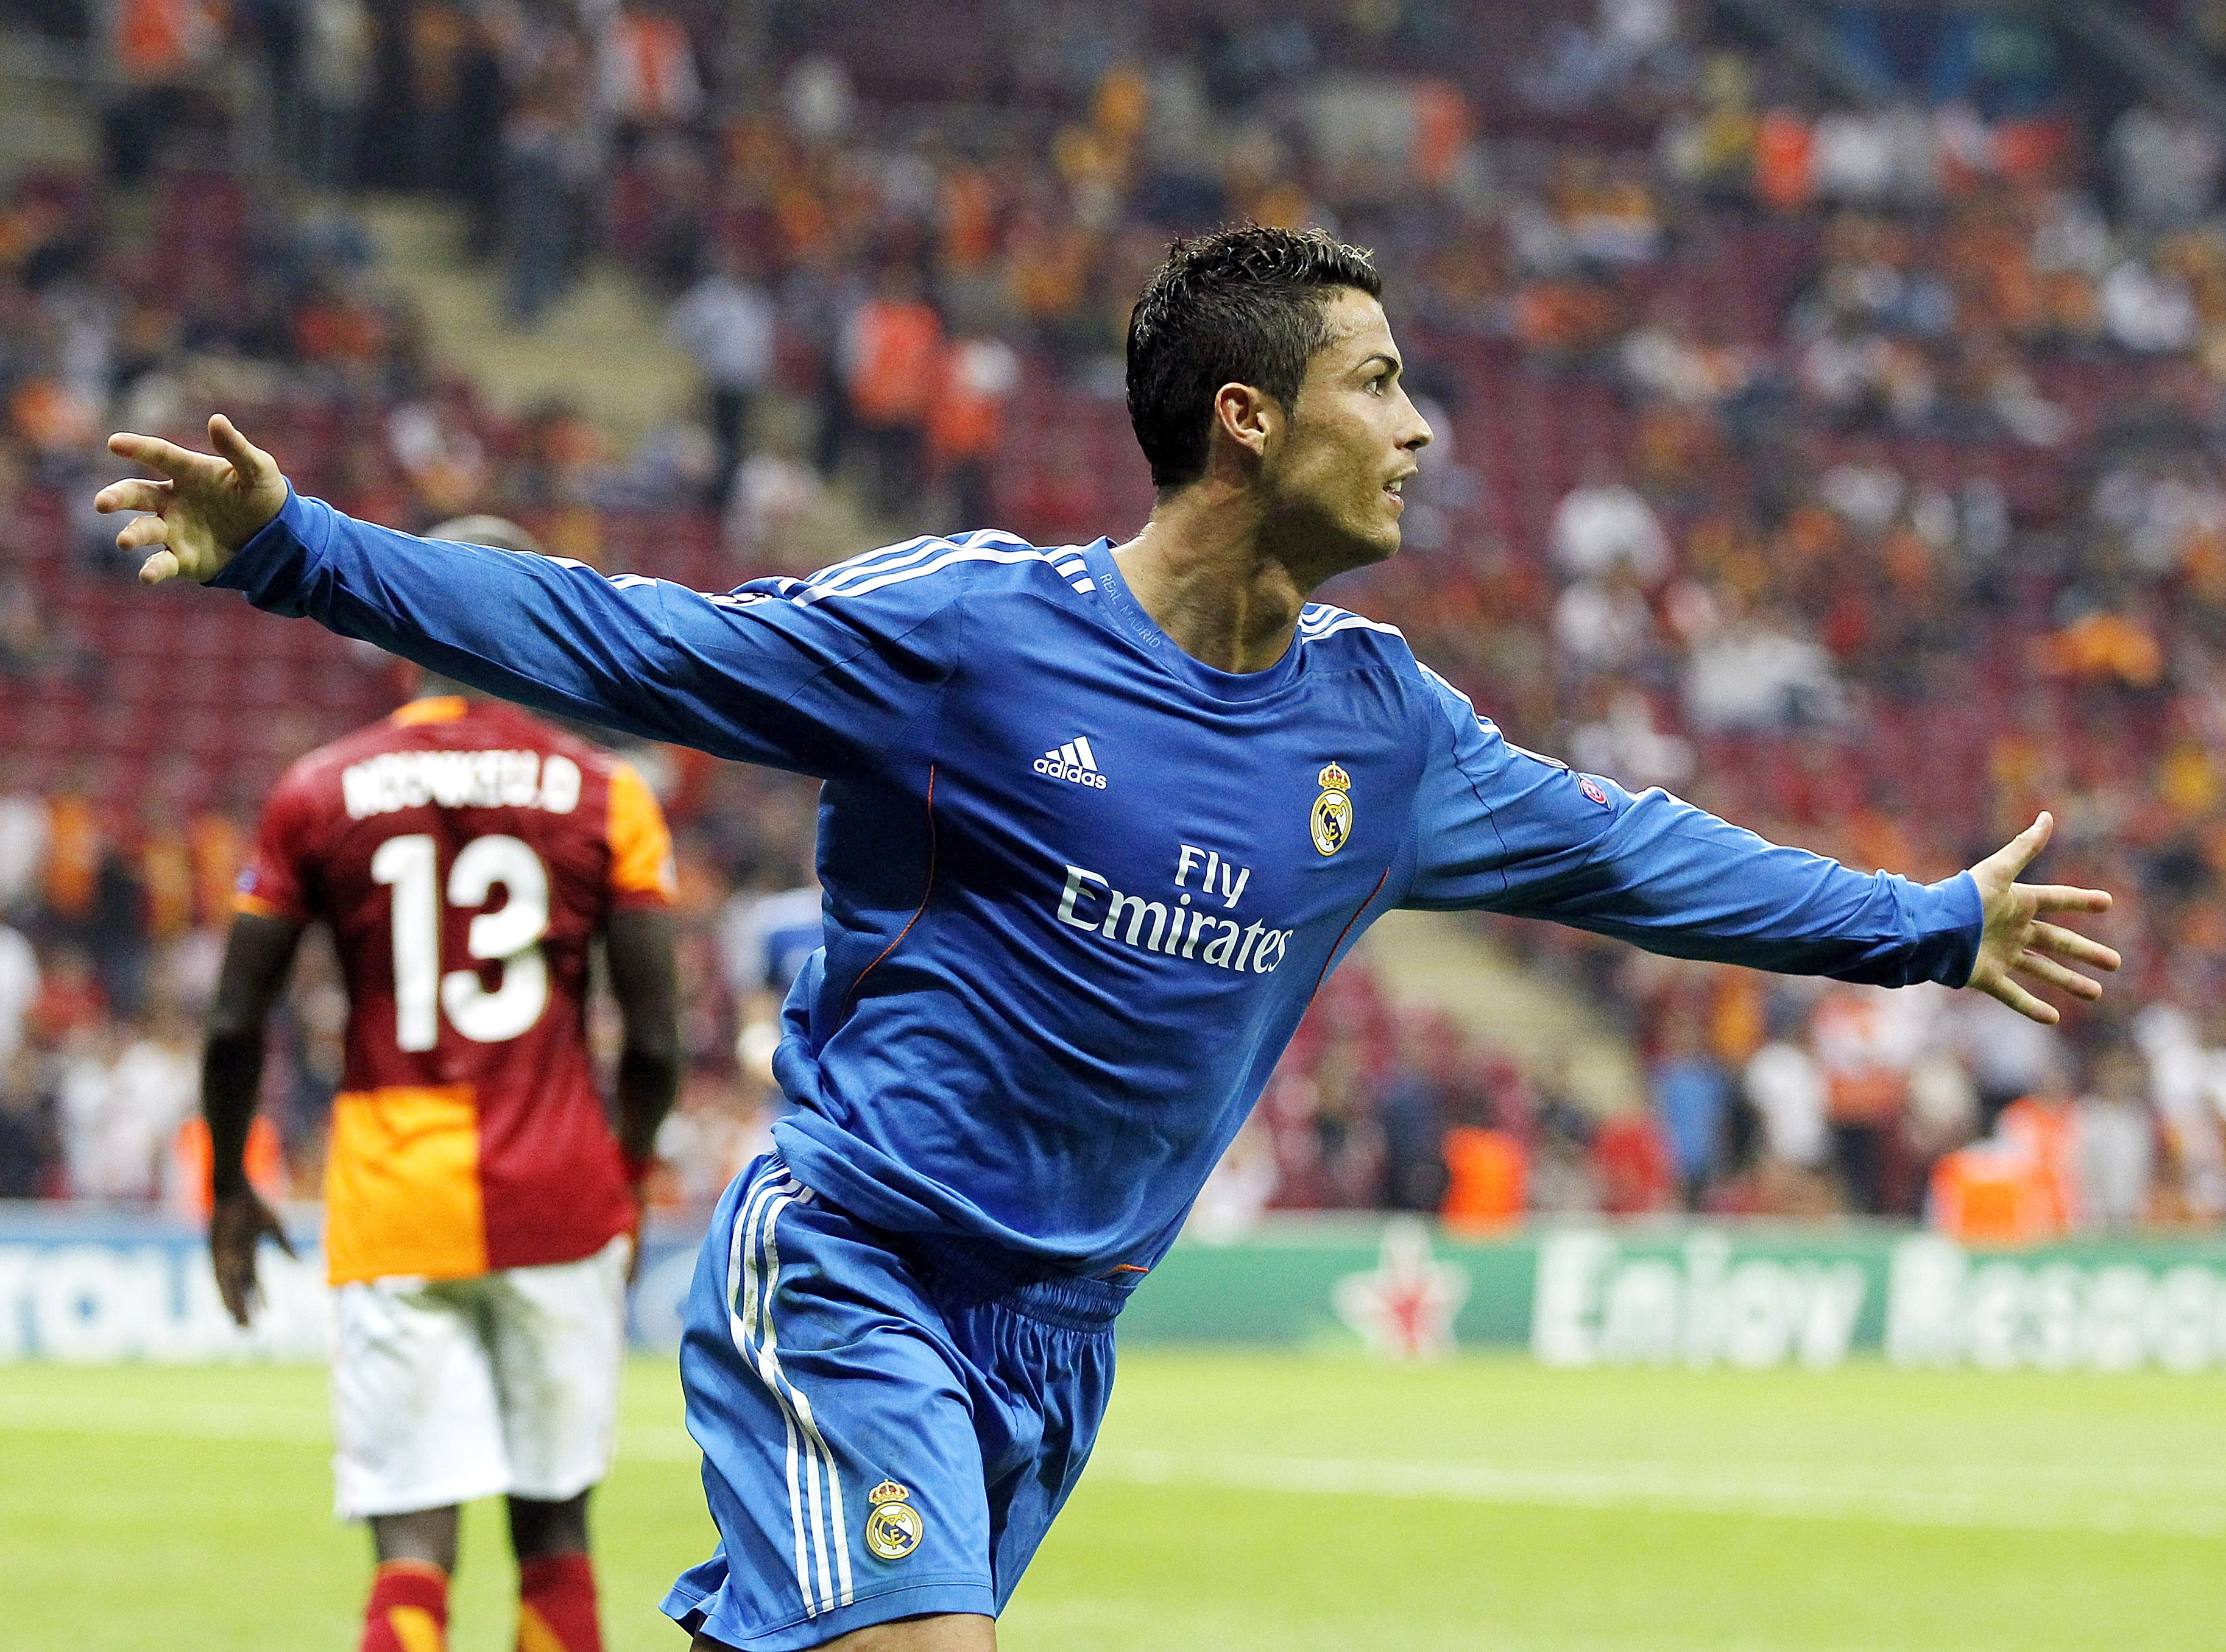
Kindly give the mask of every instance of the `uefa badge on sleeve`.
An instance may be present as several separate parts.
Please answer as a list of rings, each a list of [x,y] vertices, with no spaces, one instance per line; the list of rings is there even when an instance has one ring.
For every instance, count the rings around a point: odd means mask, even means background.
[[[872,1506],[864,1525],[864,1540],[871,1554],[886,1562],[906,1559],[918,1547],[925,1529],[922,1517],[910,1502],[908,1489],[887,1478],[867,1494]]]
[[[1319,853],[1325,856],[1333,855],[1349,842],[1352,827],[1353,806],[1350,794],[1351,778],[1340,765],[1333,760],[1320,770],[1317,779],[1322,790],[1313,805],[1309,822],[1313,842]]]

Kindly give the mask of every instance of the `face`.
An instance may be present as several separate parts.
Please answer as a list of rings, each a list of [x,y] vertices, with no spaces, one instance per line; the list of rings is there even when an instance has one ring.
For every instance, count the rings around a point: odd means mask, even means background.
[[[1328,340],[1311,359],[1299,395],[1262,456],[1262,480],[1274,491],[1275,530],[1301,556],[1317,565],[1320,577],[1383,560],[1400,548],[1402,485],[1417,472],[1416,454],[1433,435],[1402,384],[1402,363],[1379,302],[1358,289],[1340,289],[1326,301],[1323,313]]]

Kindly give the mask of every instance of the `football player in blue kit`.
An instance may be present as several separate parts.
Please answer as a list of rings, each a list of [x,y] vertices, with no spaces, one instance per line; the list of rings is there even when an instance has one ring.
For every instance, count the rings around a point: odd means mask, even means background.
[[[105,488],[99,508],[140,512],[118,542],[149,553],[142,577],[207,580],[540,709],[820,777],[824,944],[790,993],[774,1067],[794,1109],[718,1206],[688,1302],[682,1375],[719,1546],[664,1602],[703,1649],[983,1652],[995,1619],[1083,1468],[1110,1389],[1114,1316],[1173,1240],[1198,1189],[1249,1112],[1318,983],[1377,915],[1394,907],[1481,908],[1560,920],[1676,955],[1890,985],[1930,980],[1987,991],[2038,1020],[2057,1017],[2025,982],[2091,999],[2116,955],[2047,917],[2105,909],[2105,893],[2014,881],[2048,836],[2048,816],[1968,873],[1928,886],[1770,844],[1657,790],[1636,794],[1516,747],[1383,625],[1307,598],[1323,581],[1397,550],[1403,485],[1431,435],[1409,399],[1367,256],[1323,236],[1245,226],[1176,244],[1135,308],[1127,348],[1130,413],[1158,492],[1149,522],[1129,543],[1041,549],[995,531],[918,539],[726,594],[382,531],[293,493],[272,461],[218,417],[212,457],[128,435],[111,446],[162,474]]]

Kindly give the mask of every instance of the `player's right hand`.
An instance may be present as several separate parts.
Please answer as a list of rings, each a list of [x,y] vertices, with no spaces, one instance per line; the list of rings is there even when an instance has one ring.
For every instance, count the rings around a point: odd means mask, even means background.
[[[221,1299],[232,1318],[244,1330],[251,1325],[253,1311],[260,1298],[256,1261],[259,1241],[268,1236],[290,1257],[296,1255],[277,1217],[258,1194],[248,1189],[217,1198],[212,1211],[209,1235],[211,1258]]]
[[[97,511],[141,512],[116,537],[119,550],[149,551],[139,572],[142,581],[151,585],[179,575],[206,582],[284,506],[287,481],[270,456],[250,444],[224,416],[210,418],[207,431],[215,455],[192,452],[159,438],[128,433],[111,435],[107,444],[112,453],[160,473],[162,480],[130,479],[111,484],[95,496]]]

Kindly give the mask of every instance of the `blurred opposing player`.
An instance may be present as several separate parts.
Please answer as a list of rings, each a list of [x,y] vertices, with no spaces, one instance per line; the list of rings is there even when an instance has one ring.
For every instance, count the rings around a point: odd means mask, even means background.
[[[349,994],[345,1089],[335,1099],[326,1177],[326,1249],[337,1318],[333,1374],[339,1515],[370,1521],[378,1560],[360,1643],[364,1652],[434,1652],[445,1643],[448,1579],[456,1562],[458,1504],[504,1493],[519,1570],[518,1646],[525,1652],[595,1652],[601,1646],[586,1523],[587,1496],[609,1463],[640,1181],[677,1076],[670,839],[657,802],[632,768],[518,710],[429,678],[400,711],[303,758],[273,791],[239,894],[211,1023],[203,1084],[216,1166],[210,1247],[226,1306],[244,1325],[252,1310],[257,1241],[279,1226],[245,1179],[241,1153],[258,1090],[266,1016],[310,921],[330,923]],[[586,1035],[590,944],[600,934],[624,1027],[614,1141],[594,1083]],[[448,525],[479,541],[531,549],[522,531],[490,518]]]
[[[774,1069],[796,1107],[716,1212],[685,1312],[681,1372],[720,1545],[663,1603],[705,1652],[989,1652],[995,1619],[1088,1459],[1111,1387],[1115,1314],[1174,1240],[1202,1184],[1251,1110],[1320,982],[1384,910],[1479,908],[1557,919],[1673,954],[1886,984],[1968,984],[2045,1020],[2058,1014],[2013,976],[2091,999],[2117,955],[2043,915],[2105,909],[2107,893],[2017,882],[2048,836],[2047,816],[1966,874],[1926,886],[1769,844],[1656,789],[1638,794],[1516,747],[1383,626],[1307,597],[1322,581],[1396,551],[1405,483],[1431,433],[1410,401],[1368,256],[1322,236],[1245,226],[1176,245],[1131,315],[1129,406],[1158,491],[1151,518],[1130,543],[1040,548],[992,530],[884,547],[803,580],[759,580],[724,595],[391,533],[295,495],[273,461],[216,417],[217,459],[126,434],[111,448],[162,473],[104,488],[99,509],[142,511],[118,543],[149,553],[141,577],[210,579],[528,703],[820,777],[824,943],[789,994]]]

